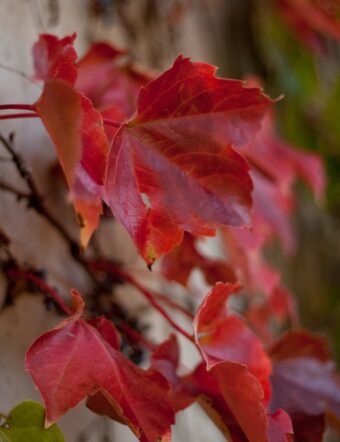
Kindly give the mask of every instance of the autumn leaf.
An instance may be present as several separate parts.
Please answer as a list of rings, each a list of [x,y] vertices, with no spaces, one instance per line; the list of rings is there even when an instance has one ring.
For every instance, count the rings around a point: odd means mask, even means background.
[[[288,413],[281,409],[278,409],[275,413],[268,415],[268,423],[269,421],[268,433],[269,441],[272,442],[293,442],[293,441],[297,442],[295,433],[293,429],[292,423]],[[292,436],[294,433],[294,439]]]
[[[202,367],[197,370],[194,378],[200,392],[213,400],[214,406],[224,418],[229,431],[232,432],[233,419],[235,419],[239,426],[250,441],[267,441],[268,421],[266,409],[264,404],[268,402],[270,395],[269,377],[271,370],[271,363],[259,340],[240,318],[228,313],[225,303],[228,297],[239,289],[239,284],[229,284],[217,283],[205,298],[199,308],[194,321],[194,329],[195,339],[206,363],[206,374]]]
[[[77,76],[77,65],[76,67],[77,54],[73,45],[76,37],[76,33],[61,39],[51,34],[40,34],[39,39],[33,46],[32,51],[35,74],[34,76],[36,80],[40,80],[47,81],[53,79],[58,79],[67,82],[71,85],[75,83]]]
[[[103,92],[111,82],[117,69],[117,59],[119,59],[126,54],[126,51],[117,48],[104,42],[96,42],[91,45],[83,57],[81,57],[78,63],[78,74],[76,86],[77,90],[87,96],[97,106],[100,101],[100,97]],[[98,78],[100,78],[101,82],[98,82]]]
[[[231,146],[246,144],[259,128],[262,117],[271,101],[256,88],[245,88],[242,82],[214,77],[215,67],[201,63],[194,63],[180,56],[169,70],[143,88],[139,96],[136,117],[121,127],[117,132],[109,153],[105,185],[107,201],[115,216],[127,229],[141,254],[148,264],[152,264],[156,258],[171,251],[182,239],[184,230],[196,235],[213,235],[219,225],[240,225],[248,222],[252,185],[248,173],[248,166],[242,157],[233,150]]]
[[[273,373],[271,377],[273,388],[273,393],[271,401],[271,409],[279,407],[285,409],[292,418],[294,426],[301,434],[301,422],[309,423],[308,417],[313,417],[317,419],[330,413],[339,421],[340,417],[340,377],[335,371],[335,364],[330,358],[329,352],[324,340],[302,330],[293,330],[282,336],[269,350],[273,363]]]
[[[136,109],[136,103],[141,87],[147,84],[153,77],[153,75],[142,70],[131,64],[124,61],[124,56],[127,52],[103,42],[99,42],[92,45],[86,54],[79,60],[78,67],[78,76],[76,87],[79,91],[91,99],[95,107],[103,111],[113,107],[119,110],[125,118],[132,116]]]
[[[77,92],[67,83],[57,80],[47,81],[42,94],[34,106],[49,134],[57,150],[59,160],[71,191],[71,195],[82,227],[81,234],[82,245],[86,246],[93,232],[97,228],[102,210],[102,204],[101,199],[104,174],[108,149],[107,141],[103,125],[103,120],[99,112],[95,110],[88,99]]]
[[[53,329],[37,339],[27,352],[25,365],[41,394],[46,406],[46,424],[49,425],[56,420],[86,397],[94,395],[98,393],[102,394],[114,409],[122,421],[127,424],[140,440],[146,442],[155,442],[161,437],[169,432],[170,426],[174,421],[173,411],[167,399],[168,384],[162,376],[152,376],[147,372],[135,365],[122,355],[112,344],[117,345],[117,336],[113,325],[106,320],[102,320],[97,323],[92,322],[97,328],[81,318],[83,307],[80,296],[77,292],[73,290],[72,295],[76,308],[73,315],[63,321]]]
[[[219,426],[222,432],[240,435],[250,442],[270,442],[267,436],[268,426],[268,422],[266,409],[263,404],[264,395],[261,385],[258,381],[247,369],[244,365],[232,362],[220,362],[207,371],[205,362],[199,365],[190,379],[193,384],[196,388],[197,395],[201,396],[205,408],[209,416],[211,412],[213,420],[218,423],[216,413],[220,420]]]
[[[340,380],[335,371],[335,364],[329,359],[325,360],[325,351],[322,347],[320,338],[310,336],[308,340],[306,332],[295,331],[286,335],[273,345],[270,351],[273,361],[273,369],[272,382],[274,390],[272,400],[272,405],[274,408],[278,406],[282,407],[290,413],[300,413],[310,415],[319,415],[324,413],[329,410],[340,418]],[[300,352],[297,354],[297,348],[295,338],[301,343],[301,333],[306,345],[301,347]]]
[[[270,395],[269,376],[271,372],[271,362],[264,349],[261,342],[239,317],[229,314],[225,304],[228,297],[239,290],[239,284],[217,283],[205,298],[199,308],[194,320],[194,328],[195,338],[198,345],[209,370],[217,364],[223,361],[240,363],[245,365],[249,370],[260,382],[266,395],[265,400],[267,403]]]

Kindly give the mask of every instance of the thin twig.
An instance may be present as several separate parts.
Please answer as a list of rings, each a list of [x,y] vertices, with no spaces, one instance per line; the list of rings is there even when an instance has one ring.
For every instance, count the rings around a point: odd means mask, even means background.
[[[1,183],[8,188],[4,189],[17,195],[18,198],[25,198],[29,202],[28,207],[33,209],[40,215],[46,219],[59,233],[69,245],[72,257],[81,265],[93,281],[97,283],[97,281],[93,273],[89,268],[85,260],[81,254],[81,250],[78,244],[69,234],[65,228],[49,211],[44,204],[43,199],[38,190],[30,171],[29,171],[21,157],[15,150],[9,141],[0,134],[0,140],[10,155],[21,177],[26,183],[31,193],[26,194],[13,188],[6,183]]]
[[[158,293],[154,293],[155,298],[160,300],[165,304],[181,313],[185,316],[192,321],[194,319],[194,315],[175,301],[162,294]]]
[[[20,76],[37,88],[41,89],[41,86],[40,86],[34,82],[32,78],[31,78],[24,72],[16,68],[14,68],[10,66],[5,65],[5,64],[0,62],[0,68],[12,73],[14,73]]]
[[[93,262],[89,265],[95,270],[110,273],[126,282],[127,282],[134,286],[147,300],[167,321],[170,325],[185,337],[189,340],[194,343],[194,337],[190,334],[179,325],[170,317],[166,311],[156,300],[152,293],[144,287],[136,280],[129,274],[123,270],[115,264],[111,262]]]
[[[0,190],[1,190],[14,194],[18,199],[19,200],[24,199],[29,200],[31,196],[31,194],[26,192],[23,192],[20,190],[11,185],[0,179]]]
[[[5,272],[8,277],[15,280],[17,278],[22,278],[32,283],[38,287],[42,291],[50,296],[68,316],[72,315],[72,310],[68,306],[62,299],[56,290],[49,286],[44,280],[29,272],[20,270],[9,269],[5,271]]]

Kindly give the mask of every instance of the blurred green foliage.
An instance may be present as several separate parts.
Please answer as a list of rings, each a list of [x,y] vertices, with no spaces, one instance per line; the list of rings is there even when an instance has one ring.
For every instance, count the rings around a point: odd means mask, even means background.
[[[257,27],[259,38],[259,43],[268,72],[268,77],[266,83],[271,93],[277,96],[284,93],[284,99],[277,105],[279,129],[287,141],[299,147],[314,151],[321,154],[325,162],[329,182],[327,189],[326,199],[328,208],[332,211],[340,214],[340,133],[339,114],[340,92],[340,49],[337,43],[325,40],[325,51],[321,53],[315,53],[297,38],[297,36],[281,18],[275,8],[259,11]]]
[[[340,121],[339,114],[340,92],[340,46],[337,42],[325,39],[325,52],[316,53],[304,44],[283,20],[279,13],[273,6],[257,8],[254,33],[266,72],[265,86],[270,95],[276,97],[284,93],[284,97],[276,106],[278,129],[285,140],[298,148],[316,152],[321,155],[325,163],[328,182],[325,200],[326,210],[315,208],[306,190],[299,188],[296,221],[299,247],[295,256],[287,259],[282,266],[288,284],[298,299],[302,323],[314,331],[329,336],[336,358],[340,363]]]

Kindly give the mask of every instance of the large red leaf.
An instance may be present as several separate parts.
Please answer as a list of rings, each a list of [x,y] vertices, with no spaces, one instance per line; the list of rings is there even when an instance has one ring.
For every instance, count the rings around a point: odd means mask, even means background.
[[[101,115],[93,107],[88,99],[77,92],[65,82],[56,80],[46,82],[42,95],[35,104],[35,108],[42,120],[57,150],[59,160],[68,183],[81,226],[81,242],[85,247],[93,232],[97,227],[102,210],[102,204],[101,199],[103,182],[108,146]]]
[[[112,324],[105,320],[97,322],[92,322],[97,328],[81,318],[83,306],[80,296],[73,290],[73,298],[77,307],[74,315],[61,322],[58,326],[38,338],[29,349],[26,356],[26,366],[42,396],[46,406],[46,423],[50,424],[60,417],[69,409],[75,406],[88,395],[103,394],[122,421],[129,425],[131,429],[141,441],[155,442],[170,431],[170,426],[174,421],[173,411],[167,400],[168,384],[163,377],[152,375],[135,365],[127,359],[115,348],[118,344],[116,332]]]
[[[246,144],[259,128],[261,119],[271,101],[256,88],[245,88],[242,82],[215,78],[215,67],[201,63],[193,63],[182,57],[178,57],[173,66],[161,76],[142,88],[139,98],[136,117],[118,131],[111,147],[108,162],[106,181],[107,201],[116,217],[127,229],[145,260],[150,264],[158,257],[168,252],[181,242],[184,230],[199,235],[213,235],[218,225],[239,225],[249,222],[248,211],[250,207],[252,186],[246,161],[229,146]]]
[[[35,75],[35,79],[46,81],[54,79],[64,80],[72,85],[75,83],[77,76],[77,65],[76,67],[77,54],[73,46],[76,35],[75,33],[62,39],[58,39],[56,36],[48,34],[41,34],[38,41],[34,44],[32,49]]]

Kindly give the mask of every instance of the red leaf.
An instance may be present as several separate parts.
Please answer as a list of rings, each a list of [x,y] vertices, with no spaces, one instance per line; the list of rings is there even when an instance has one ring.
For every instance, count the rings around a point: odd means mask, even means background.
[[[290,252],[294,250],[295,244],[295,239],[292,231],[292,227],[290,221],[290,217],[293,207],[293,197],[291,193],[284,193],[280,187],[254,171],[251,174],[254,185],[254,192],[253,221],[254,229],[258,231],[262,231],[267,241],[276,235],[281,239],[285,251]]]
[[[195,338],[198,345],[206,362],[209,373],[205,375],[201,372],[199,377],[206,378],[209,382],[209,374],[211,378],[212,391],[222,416],[226,413],[223,409],[225,403],[250,441],[266,441],[268,425],[266,411],[262,403],[263,401],[268,402],[270,394],[270,387],[268,378],[271,371],[271,363],[259,340],[246,326],[240,318],[229,314],[225,306],[225,300],[239,289],[239,285],[226,284],[218,283],[208,294],[199,308],[194,321]],[[205,392],[204,381],[200,380],[199,385]],[[218,394],[222,397],[224,401],[218,400]]]
[[[117,344],[117,337],[113,326],[108,325],[104,319],[96,323],[97,329],[81,318],[81,305],[79,301],[79,295],[73,290],[73,297],[78,304],[78,308],[73,316],[63,321],[56,327],[38,338],[29,349],[26,356],[26,366],[42,396],[46,406],[46,423],[50,424],[60,417],[69,409],[75,406],[86,396],[98,393],[102,394],[120,417],[142,441],[155,442],[162,436],[168,432],[174,420],[172,409],[166,398],[168,385],[162,376],[151,375],[133,364],[110,344]]]
[[[289,416],[285,411],[280,409],[271,415],[268,416],[269,427],[268,430],[269,442],[283,442],[296,441],[296,437],[294,432],[294,439],[292,438],[293,430],[292,424],[291,420]]]
[[[93,107],[89,100],[74,90],[66,83],[57,80],[53,80],[46,83],[42,95],[36,103],[35,107],[56,147],[59,159],[72,194],[76,210],[81,220],[81,240],[85,247],[93,232],[97,227],[102,210],[101,198],[104,173],[108,148],[101,115]]]
[[[238,291],[239,285],[217,283],[214,288],[210,291],[199,308],[194,321],[194,326],[195,338],[198,345],[207,364],[208,370],[219,362],[224,361],[237,362],[246,365],[249,370],[262,384],[268,396],[270,391],[268,379],[271,372],[271,365],[270,360],[264,350],[260,341],[256,336],[244,323],[239,317],[229,314],[225,305],[226,299],[232,294]]]
[[[98,42],[93,44],[92,44],[87,52],[78,62],[78,75],[76,87],[79,91],[89,97],[93,103],[98,103],[100,100],[100,96],[111,81],[117,69],[117,59],[126,54],[126,51],[114,47],[104,42]]]
[[[309,357],[318,359],[322,362],[326,362],[330,360],[331,356],[326,339],[311,333],[302,329],[297,330],[292,330],[287,332],[283,335],[271,346],[269,350],[272,361],[277,361],[299,357]]]
[[[221,417],[222,421],[227,428],[229,433],[237,435],[241,439],[235,438],[235,440],[241,440],[253,442],[268,442],[267,432],[268,424],[266,410],[262,403],[263,399],[263,390],[260,383],[257,380],[247,369],[244,365],[231,362],[222,362],[217,364],[207,371],[204,364],[200,364],[191,378],[197,389],[197,394],[201,394],[208,398],[213,411],[217,412]]]
[[[87,397],[86,402],[86,407],[90,409],[93,412],[102,416],[106,416],[113,420],[122,424],[126,424],[120,410],[119,409],[103,392],[98,392],[94,394]]]
[[[325,423],[325,419],[324,415],[314,416],[316,415],[310,416],[301,414],[301,415],[298,414],[293,416],[294,432],[294,442],[324,442]]]
[[[300,179],[306,182],[311,188],[317,198],[321,199],[323,195],[325,187],[325,173],[321,157],[315,154],[297,149],[296,147],[288,144],[278,137],[276,133],[274,114],[273,109],[265,115],[261,129],[255,138],[246,146],[242,150],[242,152],[256,170],[268,178],[272,179],[284,192],[290,191],[296,179]]]
[[[242,429],[250,442],[263,442],[268,440],[267,433],[268,425],[266,411],[262,404],[264,397],[261,385],[257,380],[247,369],[244,365],[228,362],[222,362],[214,366],[211,371],[216,381],[222,396]]]
[[[232,267],[222,260],[214,259],[205,257],[197,250],[194,237],[188,233],[185,233],[181,244],[177,247],[169,254],[164,257],[162,261],[162,272],[167,279],[176,281],[186,286],[189,276],[194,268],[199,268],[203,273],[209,285],[219,281],[228,282],[236,282],[236,278]]]
[[[77,54],[73,46],[76,35],[75,33],[62,39],[61,39],[49,34],[41,34],[38,41],[34,45],[32,49],[35,74],[35,79],[46,81],[53,79],[63,80],[72,85],[75,83],[77,76],[77,65],[76,67]]]
[[[335,418],[340,419],[340,377],[335,372],[334,363],[330,360],[328,351],[323,340],[304,331],[292,331],[281,338],[270,350],[273,361],[273,373],[271,379],[273,387],[273,394],[270,406],[274,409],[278,407],[283,408],[291,415],[294,425],[296,420],[301,420],[304,416],[319,416],[329,412],[333,414]]]
[[[126,63],[122,64],[121,59],[127,52],[104,43],[97,43],[92,45],[87,53],[79,62],[79,70],[76,88],[90,98],[96,108],[105,109],[115,106],[125,117],[129,117],[135,112],[137,98],[141,87],[148,83],[153,77],[145,72],[140,71],[132,65]]]
[[[240,81],[218,79],[214,75],[216,69],[207,64],[193,63],[180,56],[168,71],[142,89],[138,101],[138,111],[136,117],[117,132],[109,154],[106,182],[107,201],[116,217],[127,229],[145,260],[150,264],[158,257],[168,252],[181,242],[184,230],[199,235],[213,235],[216,228],[221,225],[240,225],[249,221],[248,212],[251,202],[250,194],[252,187],[246,162],[229,145],[244,145],[259,128],[261,118],[271,101],[256,88],[245,88]]]

